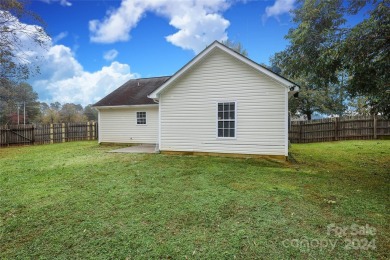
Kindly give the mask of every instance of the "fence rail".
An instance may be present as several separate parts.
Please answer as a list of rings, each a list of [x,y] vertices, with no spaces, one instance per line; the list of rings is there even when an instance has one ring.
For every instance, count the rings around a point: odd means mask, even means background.
[[[321,142],[343,140],[356,140],[373,139],[386,137],[390,138],[390,120],[379,117],[356,117],[349,117],[333,118],[305,121],[292,121],[289,130],[289,139],[291,143],[300,143]],[[0,147],[15,145],[46,144],[86,140],[98,140],[98,125],[95,121],[86,123],[66,123],[42,125],[14,125],[0,126]]]
[[[41,125],[39,124],[35,125],[12,125],[0,126],[0,147],[5,146],[18,145],[47,144],[85,140],[96,140],[98,137],[98,124],[94,122],[88,122],[86,123],[65,123]]]
[[[343,140],[356,140],[375,139],[379,138],[390,137],[390,120],[380,117],[374,116],[370,117],[362,116],[356,116],[352,117],[331,118],[307,121],[292,121],[289,130],[289,139],[291,143],[300,143],[321,142]]]

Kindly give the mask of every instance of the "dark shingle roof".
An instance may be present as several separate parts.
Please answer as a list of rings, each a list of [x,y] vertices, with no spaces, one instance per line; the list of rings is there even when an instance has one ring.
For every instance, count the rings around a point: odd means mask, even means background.
[[[93,105],[96,106],[112,106],[131,105],[135,105],[156,104],[153,100],[147,97],[148,95],[163,84],[167,80],[171,77],[167,76],[163,77],[146,78],[136,79],[132,79],[128,81],[108,95]]]

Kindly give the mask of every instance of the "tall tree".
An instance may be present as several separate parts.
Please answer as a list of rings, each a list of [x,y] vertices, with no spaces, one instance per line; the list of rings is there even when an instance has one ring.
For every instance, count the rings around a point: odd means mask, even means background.
[[[310,120],[314,112],[327,113],[336,113],[344,110],[343,97],[345,94],[345,90],[340,82],[344,74],[341,59],[339,56],[340,48],[340,44],[345,34],[345,30],[339,27],[346,22],[343,16],[343,2],[339,0],[320,1],[314,0],[300,0],[298,3],[299,7],[293,11],[293,21],[297,24],[297,28],[291,28],[285,38],[291,42],[284,51],[275,54],[271,59],[272,65],[281,69],[282,74],[292,79],[301,85],[301,91],[299,100],[294,102],[296,110],[305,115]]]
[[[221,43],[237,52],[246,57],[248,56],[248,52],[247,51],[240,42],[234,42],[228,39],[226,40],[221,42]]]
[[[60,117],[62,122],[67,122],[65,123],[74,122],[83,122],[87,121],[87,117],[83,114],[83,108],[81,105],[77,104],[69,103],[67,103],[63,105],[60,111]]]
[[[379,1],[371,11],[369,17],[354,27],[348,34],[342,46],[344,63],[349,74],[348,89],[353,98],[362,97],[366,97],[366,106],[375,114],[380,113],[390,116],[390,85],[389,87],[390,78],[390,2],[386,1]],[[352,4],[352,11],[355,12],[362,7],[356,4]]]
[[[13,106],[17,107],[16,106],[12,101],[12,86],[11,82],[4,78],[0,78],[0,125],[7,124],[10,120],[10,116],[13,110],[12,109]]]
[[[295,105],[301,113],[305,114],[310,118],[312,111],[341,114],[346,108],[348,101],[359,100],[359,107],[362,100],[366,100],[366,108],[371,110],[371,113],[380,113],[390,116],[390,91],[388,83],[390,79],[389,73],[390,67],[390,3],[386,1],[366,0],[351,0],[347,1],[335,0],[320,1],[316,0],[299,0],[297,9],[293,11],[294,21],[298,26],[290,30],[286,37],[290,41],[290,45],[283,51],[275,54],[271,61],[273,65],[281,68],[283,74],[299,82],[303,82],[299,102]],[[347,15],[353,15],[361,12],[363,7],[370,9],[368,18],[351,28],[345,24]],[[313,96],[313,91],[318,94]],[[363,108],[358,111],[365,111]]]
[[[62,106],[61,103],[60,103],[57,101],[58,102],[50,103],[50,108],[57,111],[60,111]]]
[[[40,105],[40,110],[41,114],[39,122],[42,123],[47,124],[60,123],[60,119],[59,108],[58,109],[52,106],[50,106],[46,103],[45,102],[41,102]],[[57,102],[55,103],[58,103],[59,107],[62,106]]]
[[[43,21],[39,16],[25,8],[25,1],[11,0],[0,0],[0,78],[6,78],[14,81],[25,80],[33,73],[39,72],[39,67],[31,67],[29,57],[26,52],[24,44],[26,40],[37,46],[44,47],[48,39],[48,37],[43,28]],[[32,25],[27,25],[20,22],[20,19],[28,20],[42,26]]]
[[[26,118],[25,122],[31,123],[35,121],[39,115],[40,113],[40,104],[38,101],[38,94],[34,91],[32,86],[27,83],[23,82],[16,84],[14,90],[14,95],[15,99],[20,106],[24,110],[23,113],[25,114]]]
[[[91,104],[84,107],[84,112],[83,112],[85,116],[86,116],[88,121],[97,121],[98,117],[98,111],[94,108],[93,108]]]
[[[22,122],[31,123],[35,121],[39,115],[40,111],[37,93],[33,90],[32,86],[24,82],[20,83],[13,82],[3,78],[4,79],[0,79],[0,124],[16,124]],[[25,120],[23,120],[24,113],[26,115]],[[19,122],[15,119],[19,117],[20,121]]]
[[[48,108],[42,115],[40,119],[40,122],[46,124],[60,123],[61,121],[61,117],[59,111],[57,111],[51,108]]]

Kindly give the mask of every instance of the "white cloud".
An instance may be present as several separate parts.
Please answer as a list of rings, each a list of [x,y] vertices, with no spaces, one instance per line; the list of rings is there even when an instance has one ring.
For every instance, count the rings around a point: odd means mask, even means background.
[[[279,21],[279,16],[286,13],[289,13],[294,7],[295,0],[275,0],[275,3],[271,6],[267,6],[265,10],[265,14],[262,16],[263,22],[264,23],[268,18],[273,17]]]
[[[117,50],[113,49],[110,50],[104,53],[103,58],[108,61],[114,60],[117,56],[120,53]]]
[[[121,6],[116,10],[112,11],[112,10],[107,13],[108,16],[104,18],[102,22],[97,20],[93,20],[89,22],[89,29],[92,34],[91,37],[91,41],[95,42],[106,43],[111,43],[119,41],[125,41],[129,40],[130,36],[129,34],[131,29],[135,27],[140,19],[145,10],[145,5],[147,1],[144,2],[136,0],[135,1],[129,0],[123,0]]]
[[[83,105],[94,103],[124,83],[128,80],[137,76],[137,74],[131,73],[129,65],[116,62],[112,62],[110,66],[103,67],[101,70],[93,72],[87,72],[82,69],[68,70],[74,74],[72,77],[65,77],[55,80],[50,78],[42,80],[38,80],[33,83],[34,88],[44,89],[51,94],[51,100],[60,102],[61,103],[79,103]]]
[[[83,105],[94,103],[130,79],[139,76],[135,73],[131,73],[129,65],[116,62],[112,62],[109,66],[104,67],[98,71],[90,72],[85,71],[81,64],[77,61],[73,53],[70,48],[63,45],[52,45],[44,56],[40,68],[42,73],[38,75],[30,82],[39,95],[41,99],[55,101],[62,103],[79,103]]]
[[[53,40],[48,37],[43,37],[44,47],[37,46],[29,35],[33,34],[40,27],[24,24],[14,17],[11,24],[6,25],[23,27],[29,34],[21,34],[17,36],[20,40],[19,49],[14,50],[17,54],[20,52],[26,64],[39,65],[41,73],[35,76],[28,81],[39,95],[40,99],[49,102],[58,101],[62,103],[70,102],[85,105],[94,103],[128,80],[137,77],[137,74],[131,73],[129,65],[116,62],[112,62],[109,66],[106,66],[97,71],[91,72],[85,71],[81,64],[77,60],[75,55],[69,47],[57,44]]]
[[[41,1],[49,4],[53,2],[59,2],[60,4],[60,5],[68,7],[73,5],[72,4],[72,3],[66,0],[41,0]]]
[[[68,36],[68,32],[64,31],[66,32],[62,32],[57,35],[53,37],[52,41],[54,42],[52,43],[56,43],[60,41]]]
[[[66,0],[60,0],[60,4],[63,6],[72,6],[72,3]]]
[[[79,75],[83,70],[82,66],[78,62],[69,48],[63,45],[52,45],[43,56],[40,66],[41,73],[36,78],[41,78],[49,79],[52,81],[56,81],[75,76]]]
[[[166,40],[179,47],[192,50],[196,53],[198,53],[214,40],[227,40],[227,35],[226,30],[230,24],[228,20],[224,19],[220,13],[229,7],[228,0],[211,0],[207,1],[203,0],[183,0],[172,3],[172,0],[122,0],[121,4],[119,8],[108,12],[106,17],[101,20],[93,20],[89,22],[90,38],[92,42],[107,43],[112,43],[120,41],[129,41],[131,29],[135,28],[146,12],[150,11],[169,19],[169,24],[179,30],[176,33],[166,36]]]

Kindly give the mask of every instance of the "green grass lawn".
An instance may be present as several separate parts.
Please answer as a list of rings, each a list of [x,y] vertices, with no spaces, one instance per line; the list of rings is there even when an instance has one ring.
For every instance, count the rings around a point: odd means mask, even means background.
[[[145,259],[149,258],[178,259],[235,259],[265,258],[270,259],[303,258],[389,258],[390,246],[389,196],[390,190],[390,141],[351,141],[311,144],[293,144],[291,152],[296,162],[288,163],[256,159],[237,159],[213,157],[173,156],[150,154],[114,154],[106,152],[116,147],[99,146],[94,142],[79,142],[60,144],[0,149],[0,259],[24,258],[59,259],[80,258]],[[367,225],[377,231],[362,235],[363,228]],[[335,231],[348,228],[344,234],[336,236]],[[328,235],[328,227],[331,223],[335,226]]]

